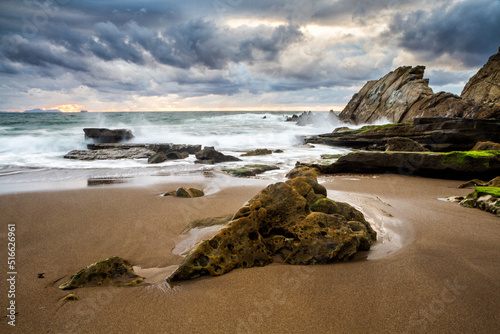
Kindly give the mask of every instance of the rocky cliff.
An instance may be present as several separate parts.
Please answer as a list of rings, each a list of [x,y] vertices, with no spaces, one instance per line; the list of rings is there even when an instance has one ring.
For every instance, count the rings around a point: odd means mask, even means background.
[[[500,47],[499,49],[499,53],[490,57],[488,61],[469,81],[464,88],[461,94],[461,98],[472,100],[479,103],[500,103]]]
[[[491,101],[498,94],[500,71],[497,59],[500,57],[493,56],[485,67],[473,77],[461,97],[450,93],[440,92],[435,94],[429,86],[429,80],[424,78],[425,66],[406,66],[400,67],[378,80],[367,82],[363,88],[354,96],[338,117],[343,121],[356,124],[374,123],[381,120],[385,120],[395,123],[407,122],[419,117],[449,117],[472,118],[500,118],[500,104],[482,103],[486,101]]]

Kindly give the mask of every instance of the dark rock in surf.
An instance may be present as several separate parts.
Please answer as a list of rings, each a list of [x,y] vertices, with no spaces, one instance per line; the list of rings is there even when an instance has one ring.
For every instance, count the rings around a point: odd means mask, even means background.
[[[209,147],[205,146],[204,149],[196,153],[195,155],[197,159],[194,163],[207,164],[213,164],[221,162],[237,161],[241,161],[242,160],[238,158],[233,156],[227,155],[215,150],[214,147]]]
[[[90,139],[97,143],[117,143],[129,140],[135,137],[130,130],[126,129],[118,129],[96,128],[84,128],[83,130],[85,134],[85,139]]]

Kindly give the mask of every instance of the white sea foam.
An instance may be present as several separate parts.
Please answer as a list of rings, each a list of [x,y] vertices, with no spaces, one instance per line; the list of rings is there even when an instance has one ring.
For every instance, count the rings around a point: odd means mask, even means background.
[[[312,158],[319,158],[321,154],[345,153],[349,150],[318,145],[313,148],[300,145],[303,141],[303,137],[332,131],[335,125],[328,121],[327,113],[317,115],[319,121],[312,125],[298,126],[293,122],[285,122],[285,115],[278,113],[231,113],[209,112],[193,113],[100,113],[40,115],[34,114],[0,115],[0,184],[39,181],[47,182],[85,179],[97,175],[108,175],[134,177],[163,173],[173,174],[187,171],[211,169],[220,169],[221,166],[206,166],[194,164],[195,156],[183,160],[169,161],[156,165],[148,165],[146,159],[87,161],[64,159],[64,155],[71,150],[84,150],[89,142],[84,137],[83,128],[89,127],[122,128],[131,129],[136,137],[130,142],[141,143],[158,143],[197,144],[205,146],[212,146],[226,154],[237,156],[248,150],[260,148],[280,149],[285,152],[265,156],[245,157],[243,162],[226,163],[222,166],[237,166],[250,163],[276,164],[281,170],[266,173],[267,177],[276,178],[281,177],[294,166],[296,161]]]

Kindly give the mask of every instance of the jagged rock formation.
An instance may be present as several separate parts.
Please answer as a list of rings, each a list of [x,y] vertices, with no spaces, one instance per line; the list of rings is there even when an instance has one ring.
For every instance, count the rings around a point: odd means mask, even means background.
[[[476,177],[490,179],[500,174],[500,151],[466,151],[462,152],[437,153],[429,152],[352,152],[339,158],[335,163],[328,165],[311,165],[326,174],[347,173],[392,173],[406,175],[417,175],[436,178],[451,179],[469,179]]]
[[[462,98],[471,100],[480,103],[500,103],[500,47],[499,49],[499,53],[490,57],[487,63],[468,81],[461,94]]]
[[[115,286],[132,286],[142,282],[144,278],[135,274],[134,270],[129,262],[119,257],[111,257],[102,261],[94,263],[72,275],[68,281],[60,285],[59,288],[63,290],[72,289],[87,286],[94,286],[109,283]]]
[[[91,139],[97,143],[116,143],[132,139],[134,136],[130,130],[126,129],[118,129],[96,128],[84,128],[83,130],[85,135],[85,139]]]
[[[344,128],[338,131],[336,130],[332,133],[309,137],[305,139],[305,143],[314,143],[325,144],[335,146],[344,146],[358,149],[375,150],[385,150],[387,143],[390,138],[398,137],[409,138],[419,143],[424,147],[433,151],[464,151],[472,149],[476,142],[481,141],[485,141],[500,142],[500,120],[466,119],[457,118],[453,119],[445,118],[416,118],[413,123],[408,123],[390,124],[379,126],[366,126],[356,130]]]
[[[435,94],[428,85],[429,81],[423,78],[425,66],[402,66],[391,72],[379,80],[369,81],[364,86],[350,101],[338,117],[343,121],[355,124],[362,124],[385,120],[396,123],[408,122],[418,117],[453,117],[476,118],[494,118],[500,115],[500,105],[486,105],[467,100],[453,94],[442,92]]]
[[[274,255],[280,255],[285,263],[294,264],[314,264],[349,259],[358,250],[367,250],[376,238],[376,234],[360,212],[345,203],[336,202],[326,199],[326,189],[317,183],[317,179],[310,177],[298,177],[291,180],[270,185],[253,198],[233,216],[233,220],[210,240],[205,240],[189,253],[176,271],[167,278],[168,282],[195,278],[204,275],[221,275],[234,269],[265,265],[271,263]]]

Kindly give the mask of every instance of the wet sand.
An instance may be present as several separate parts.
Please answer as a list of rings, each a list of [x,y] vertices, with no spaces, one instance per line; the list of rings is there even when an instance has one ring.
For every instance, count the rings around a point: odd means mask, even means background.
[[[329,198],[348,202],[361,209],[379,232],[379,240],[371,251],[359,253],[350,262],[313,266],[293,266],[275,263],[265,267],[235,270],[223,276],[202,278],[177,284],[171,287],[159,282],[182,260],[171,250],[189,236],[180,234],[191,220],[208,216],[223,216],[233,213],[263,188],[262,180],[224,189],[201,198],[187,199],[158,196],[163,192],[177,188],[178,184],[151,185],[146,187],[94,187],[81,190],[0,195],[0,233],[2,245],[6,244],[7,224],[16,223],[16,258],[17,262],[16,303],[16,331],[23,333],[313,333],[467,333],[493,333],[500,327],[500,219],[489,213],[461,207],[457,204],[438,200],[450,196],[467,194],[470,190],[456,188],[462,182],[390,175],[369,176],[345,175],[324,177],[319,180],[329,191]],[[134,287],[93,287],[72,290],[81,300],[66,302],[59,300],[70,292],[56,288],[79,269],[110,256],[121,256],[137,266],[147,278],[144,283]],[[5,313],[8,288],[7,281],[2,279],[0,300]],[[0,269],[5,273],[9,271],[6,264],[7,252],[4,247]],[[2,317],[1,332],[13,330]],[[194,186],[208,187],[202,183]]]

